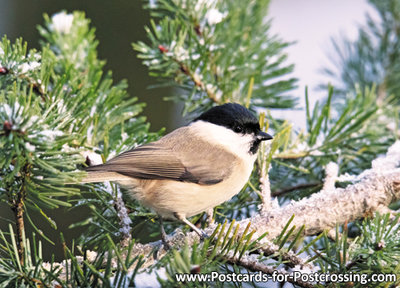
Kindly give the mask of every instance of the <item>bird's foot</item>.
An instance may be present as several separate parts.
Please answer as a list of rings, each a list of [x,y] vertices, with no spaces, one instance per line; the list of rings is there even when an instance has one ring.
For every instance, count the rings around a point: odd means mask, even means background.
[[[199,234],[201,240],[204,241],[204,240],[209,238],[209,235],[207,234],[202,230],[200,230],[201,232],[201,234]]]
[[[191,227],[193,231],[194,231],[199,235],[201,240],[203,240],[209,237],[202,229],[200,229],[194,225],[194,224],[189,221],[182,215],[178,213],[174,213],[174,216],[179,220],[186,224],[190,227]]]
[[[167,251],[171,249],[172,247],[170,243],[166,240],[162,239],[161,241],[164,249]]]
[[[168,239],[168,235],[166,233],[164,229],[162,217],[160,216],[159,215],[160,228],[161,236],[161,240],[165,250],[167,251],[171,249],[172,247],[169,243]]]
[[[192,229],[200,236],[200,240],[203,241],[206,239],[208,239],[210,236],[201,229],[200,229],[196,227],[196,229]]]

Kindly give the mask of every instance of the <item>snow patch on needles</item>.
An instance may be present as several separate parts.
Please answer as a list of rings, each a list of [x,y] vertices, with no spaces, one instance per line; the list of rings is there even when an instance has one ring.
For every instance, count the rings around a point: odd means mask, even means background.
[[[43,136],[44,136],[53,141],[56,137],[63,136],[64,134],[65,133],[59,130],[44,130],[38,133],[39,134]]]
[[[13,126],[19,126],[23,119],[22,119],[20,115],[23,108],[18,102],[15,102],[13,106],[7,105],[9,104],[4,104],[1,106],[0,107],[0,112],[2,112],[6,114],[6,119],[8,118],[9,121],[11,121]]]
[[[94,129],[93,123],[88,127],[87,132],[87,139],[88,143],[91,143],[93,137],[93,133]]]
[[[4,104],[3,107],[3,109],[2,109],[7,116],[9,120],[10,119],[12,118],[12,113],[13,109],[7,104]],[[16,104],[18,104],[18,107],[19,105],[18,101]],[[17,107],[16,109],[18,109]]]
[[[390,122],[386,125],[386,128],[393,132],[397,132],[397,126],[396,122],[392,121]]]
[[[219,10],[215,9],[211,9],[207,11],[205,15],[205,20],[207,21],[208,25],[212,26],[217,24],[223,21],[223,19],[227,16],[227,12],[221,13]]]
[[[212,84],[208,83],[210,84],[206,84],[206,92],[210,95],[214,95],[214,98],[217,100],[221,100],[223,95],[223,92],[217,88],[217,87]]]
[[[57,103],[57,110],[59,114],[64,114],[68,113],[67,111],[67,107],[64,102],[63,99],[60,99]]]
[[[111,182],[107,181],[105,182],[104,183],[104,188],[107,193],[111,195],[114,195],[113,187],[111,186]]]
[[[74,16],[72,14],[68,14],[63,11],[52,16],[52,22],[49,27],[52,31],[55,31],[59,33],[63,33],[67,34],[70,32],[72,25]]]
[[[93,105],[95,106],[92,106],[90,113],[90,117],[93,117],[95,115],[97,108],[97,106]]]
[[[42,65],[38,62],[36,61],[32,61],[34,62],[24,63],[19,66],[19,68],[22,74],[24,74],[37,69]]]
[[[80,153],[85,159],[89,159],[90,163],[90,166],[98,165],[103,164],[102,158],[101,155],[92,151],[83,151]]]
[[[189,55],[188,51],[183,48],[182,46],[178,46],[174,51],[175,56],[177,60],[181,62],[186,60],[189,59]]]
[[[30,152],[34,152],[36,149],[36,147],[28,142],[25,143],[25,148]]]
[[[323,145],[323,141],[320,139],[318,139],[316,143],[311,147],[305,142],[298,143],[295,148],[290,149],[290,153],[299,154],[306,153],[311,156],[322,156],[326,154],[321,151],[317,149]],[[338,149],[338,153],[340,152]]]

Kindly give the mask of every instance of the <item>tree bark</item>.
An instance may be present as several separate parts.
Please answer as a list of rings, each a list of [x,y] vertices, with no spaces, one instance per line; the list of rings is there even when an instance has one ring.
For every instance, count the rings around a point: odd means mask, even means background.
[[[25,258],[24,260],[25,251],[24,238],[25,234],[24,219],[23,215],[24,213],[24,201],[25,195],[24,188],[23,188],[18,192],[17,199],[13,204],[12,210],[13,210],[16,222],[17,242],[18,254],[20,261],[21,265],[24,265]]]

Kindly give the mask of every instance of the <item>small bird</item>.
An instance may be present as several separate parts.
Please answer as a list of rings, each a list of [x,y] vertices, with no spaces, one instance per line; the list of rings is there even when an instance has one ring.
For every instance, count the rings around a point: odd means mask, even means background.
[[[86,168],[88,175],[82,182],[87,183],[92,182],[115,181],[127,190],[129,194],[143,205],[152,209],[158,214],[161,227],[161,237],[166,244],[166,234],[163,227],[163,218],[181,221],[188,225],[202,237],[206,237],[205,233],[186,219],[216,206],[228,200],[241,191],[251,174],[260,142],[274,138],[261,130],[257,119],[247,108],[235,103],[228,103],[210,109],[202,114],[188,125],[175,130],[154,142],[142,145],[121,154],[103,164]]]

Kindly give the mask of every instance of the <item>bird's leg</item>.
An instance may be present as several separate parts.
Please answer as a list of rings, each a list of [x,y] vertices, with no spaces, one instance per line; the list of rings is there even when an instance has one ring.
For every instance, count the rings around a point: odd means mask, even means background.
[[[186,219],[186,217],[180,214],[175,212],[174,215],[177,219],[181,221],[191,227],[200,237],[202,239],[208,238],[208,235],[202,230],[196,227],[196,226]]]
[[[164,229],[163,220],[161,216],[158,217],[159,219],[161,234],[161,236],[163,244],[167,251],[168,250],[171,248],[171,247],[169,243],[168,244],[168,239],[167,239],[168,237]]]

